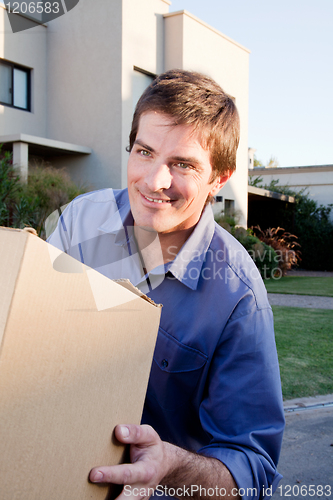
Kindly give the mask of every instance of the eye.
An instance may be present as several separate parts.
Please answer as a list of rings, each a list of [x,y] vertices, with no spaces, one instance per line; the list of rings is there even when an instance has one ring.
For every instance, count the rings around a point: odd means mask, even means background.
[[[147,157],[151,156],[151,153],[149,151],[142,149],[140,151],[139,149],[139,153],[141,156],[145,156]]]
[[[181,169],[186,170],[186,169],[190,169],[191,167],[190,165],[182,162],[178,162],[180,163],[174,164]]]

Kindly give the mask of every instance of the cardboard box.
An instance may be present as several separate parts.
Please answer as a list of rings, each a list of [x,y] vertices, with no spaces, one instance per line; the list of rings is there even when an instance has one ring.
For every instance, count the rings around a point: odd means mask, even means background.
[[[92,467],[120,463],[125,449],[113,441],[112,434],[116,423],[140,423],[160,316],[160,308],[143,296],[128,283],[123,286],[84,266],[35,236],[23,231],[0,228],[0,492],[0,500],[66,500],[105,499],[109,495],[107,487],[93,485],[88,482],[88,474]]]

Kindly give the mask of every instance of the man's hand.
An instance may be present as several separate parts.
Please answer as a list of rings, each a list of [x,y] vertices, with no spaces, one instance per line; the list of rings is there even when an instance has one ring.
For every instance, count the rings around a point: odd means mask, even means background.
[[[151,496],[152,492],[169,471],[169,460],[165,451],[165,443],[162,442],[159,436],[153,428],[147,425],[117,425],[115,429],[115,436],[121,443],[130,444],[130,456],[131,464],[124,464],[113,466],[105,466],[92,469],[89,476],[90,480],[95,483],[108,483],[130,485],[131,489],[124,496],[124,490],[118,498],[120,500],[125,497],[128,500],[132,498],[137,500],[144,495],[137,495],[130,496],[130,491],[137,487],[136,492],[143,490],[147,491],[147,496]]]
[[[117,500],[137,500],[141,498],[148,498],[153,494],[153,490],[159,485],[170,487],[176,489],[180,487],[189,488],[193,485],[197,487],[192,498],[208,498],[214,500],[213,496],[198,492],[198,484],[207,490],[210,488],[217,489],[218,493],[215,498],[219,500],[231,497],[235,500],[240,499],[235,481],[227,468],[218,460],[193,453],[163,441],[152,427],[148,425],[118,425],[115,429],[115,436],[121,443],[130,444],[130,464],[124,464],[113,466],[105,466],[92,469],[89,476],[91,483],[109,483],[126,485]]]

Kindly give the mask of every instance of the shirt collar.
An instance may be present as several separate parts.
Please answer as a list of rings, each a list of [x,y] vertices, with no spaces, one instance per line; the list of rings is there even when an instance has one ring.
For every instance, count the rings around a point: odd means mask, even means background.
[[[194,230],[177,255],[174,260],[151,271],[149,275],[155,276],[155,279],[169,271],[181,282],[194,291],[197,287],[201,269],[207,252],[213,237],[215,229],[214,218],[211,204],[207,204]],[[115,244],[119,246],[134,242],[133,230],[134,222],[130,207],[127,189],[122,192],[122,196],[115,202],[118,209],[98,229],[103,232],[108,233],[115,234]]]
[[[128,196],[128,192],[126,188],[121,194],[123,195],[118,199],[114,198],[115,208],[115,212],[97,229],[100,231],[111,234],[115,234],[115,245],[122,246],[130,242],[134,242],[133,233],[134,220],[131,212],[130,207]]]
[[[204,210],[194,230],[179,252],[174,260],[166,265],[166,272],[169,271],[180,281],[188,287],[194,290],[197,288],[202,266],[214,234],[215,228],[214,218],[212,208],[209,203]]]

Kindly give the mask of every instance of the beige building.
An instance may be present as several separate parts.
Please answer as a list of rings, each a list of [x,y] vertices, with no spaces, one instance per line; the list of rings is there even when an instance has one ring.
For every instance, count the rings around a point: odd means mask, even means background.
[[[329,204],[333,203],[333,165],[318,165],[314,166],[288,167],[269,168],[257,167],[248,172],[253,178],[262,177],[264,185],[270,184],[271,180],[278,180],[280,186],[287,186],[291,189],[297,191],[305,189],[309,196],[318,203],[325,206]]]
[[[127,144],[133,110],[140,95],[156,74],[172,68],[179,68],[200,71],[213,77],[235,100],[241,118],[241,139],[237,160],[237,170],[219,194],[224,200],[216,204],[216,209],[237,210],[240,214],[240,223],[246,226],[247,214],[248,127],[248,97],[249,51],[186,11],[169,13],[170,2],[166,0],[99,0],[95,2],[80,0],[72,10],[46,24],[42,24],[36,17],[28,21],[33,28],[13,33],[4,3],[0,2],[0,140],[6,149],[13,149],[14,161],[21,169],[22,176],[27,177],[28,160],[35,156],[49,160],[54,166],[65,166],[74,180],[94,188],[114,187],[126,187]],[[15,14],[26,19],[29,14]]]

